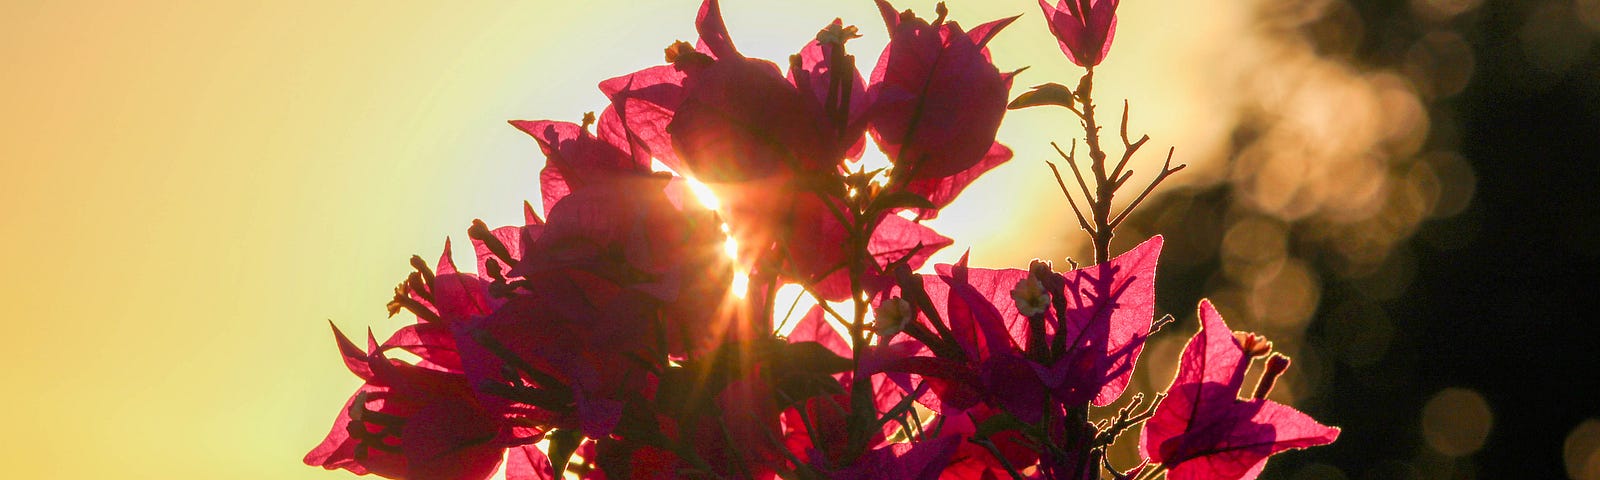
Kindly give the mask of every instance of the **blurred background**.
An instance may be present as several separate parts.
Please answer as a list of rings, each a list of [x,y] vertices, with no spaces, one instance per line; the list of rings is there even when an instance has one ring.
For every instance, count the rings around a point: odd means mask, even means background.
[[[519,221],[521,201],[537,199],[538,148],[507,119],[577,119],[604,106],[597,82],[660,62],[666,44],[693,37],[694,0],[498,1],[459,3],[357,1],[344,2],[5,2],[0,5],[0,244],[15,272],[0,279],[9,366],[0,370],[0,468],[6,478],[349,478],[299,464],[359,382],[340,365],[326,323],[385,334],[408,320],[384,318],[383,307],[414,253],[433,259],[448,235],[460,240],[473,217],[497,225]],[[1161,310],[1181,319],[1153,340],[1133,386],[1149,392],[1165,388],[1201,297],[1214,299],[1233,328],[1266,334],[1296,362],[1273,396],[1345,431],[1336,445],[1275,457],[1262,478],[1342,479],[1600,478],[1600,329],[1593,325],[1600,281],[1600,0],[1253,0],[1193,2],[1139,0],[1122,4],[1116,43],[1097,73],[1096,93],[1108,116],[1124,97],[1132,104],[1130,130],[1152,135],[1132,184],[1153,174],[1167,145],[1191,168],[1172,178],[1117,236],[1117,251],[1159,232],[1168,236],[1157,283]],[[1018,157],[980,180],[932,224],[958,242],[936,259],[950,262],[968,247],[977,266],[1022,266],[1031,258],[1090,258],[1042,161],[1081,131],[1066,112],[1033,109],[1010,113],[1000,135]],[[784,60],[836,16],[865,33],[849,47],[869,69],[886,39],[869,0],[797,2],[725,0],[731,34],[745,54]],[[1025,16],[990,44],[1002,71],[1028,66],[1013,92],[1047,81],[1074,84],[1079,73],[1059,52],[1034,1],[953,1],[950,17],[966,26],[1019,13]],[[895,2],[932,17],[933,1]],[[1115,457],[1128,465],[1132,436]]]

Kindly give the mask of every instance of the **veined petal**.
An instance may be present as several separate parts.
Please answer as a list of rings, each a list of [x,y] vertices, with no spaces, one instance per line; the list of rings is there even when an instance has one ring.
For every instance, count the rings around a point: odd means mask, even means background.
[[[1057,361],[1088,368],[1069,379],[1058,392],[1069,404],[1093,400],[1095,406],[1105,406],[1116,400],[1127,386],[1138,357],[1148,336],[1154,313],[1154,285],[1157,262],[1163,243],[1162,237],[1156,236],[1108,262],[1065,273],[1065,321],[1057,335],[1064,335],[1066,352]]]
[[[870,133],[895,164],[894,175],[906,176],[913,180],[951,176],[966,170],[983,160],[994,141],[994,135],[1004,114],[1008,84],[990,60],[983,45],[951,22],[933,26],[913,16],[898,21],[873,73],[869,93],[873,98]],[[984,25],[983,38],[990,38],[1006,24],[1002,22]]]
[[[1201,329],[1184,348],[1176,378],[1167,390],[1168,396],[1158,407],[1141,432],[1140,449],[1151,461],[1163,463],[1169,467],[1169,478],[1187,480],[1210,479],[1253,479],[1259,474],[1269,456],[1283,451],[1331,443],[1338,438],[1339,428],[1323,426],[1296,409],[1264,399],[1240,400],[1238,394],[1250,359],[1209,301],[1201,301],[1200,308]]]

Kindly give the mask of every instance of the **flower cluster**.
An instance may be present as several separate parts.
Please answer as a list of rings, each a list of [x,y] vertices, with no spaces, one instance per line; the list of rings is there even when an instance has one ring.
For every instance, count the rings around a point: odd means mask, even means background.
[[[1148,336],[1164,322],[1152,322],[1159,236],[1111,259],[1105,243],[1122,216],[1109,217],[1111,195],[1125,180],[1121,163],[1108,173],[1099,147],[1087,74],[1076,90],[1053,84],[1007,102],[1014,75],[994,66],[986,45],[1017,16],[962,29],[941,6],[932,21],[877,0],[890,41],[872,70],[863,75],[845,46],[859,31],[836,20],[790,58],[787,67],[740,53],[722,21],[717,0],[706,0],[697,16],[698,43],[673,43],[663,64],[599,83],[610,105],[580,122],[512,121],[535,140],[548,160],[540,175],[542,208],[525,205],[525,224],[492,229],[476,220],[468,231],[477,262],[471,273],[455,266],[449,241],[433,266],[418,257],[388,306],[391,316],[407,310],[418,319],[381,343],[369,334],[364,348],[333,329],[347,368],[364,381],[306,464],[405,479],[485,479],[501,468],[509,479],[752,478],[928,479],[1149,477],[1165,472],[1170,478],[1254,478],[1272,453],[1332,442],[1339,432],[1264,397],[1289,363],[1258,335],[1232,333],[1208,302],[1200,305],[1201,330],[1188,345],[1171,388],[1152,397],[1137,394],[1111,417],[1096,422],[1094,410],[1120,401]],[[1039,260],[1024,269],[982,269],[959,263],[922,268],[930,255],[954,242],[924,225],[976,178],[1013,156],[994,136],[1009,104],[1067,106],[1085,122],[1098,194],[1092,195],[1075,165],[1089,216],[1072,207],[1097,242],[1097,264],[1061,272]],[[1056,7],[1040,2],[1068,59],[1087,67],[1101,62],[1110,45],[1117,1],[1065,1]],[[773,325],[777,289],[798,284],[818,302],[779,337]],[[1125,470],[1111,465],[1104,452],[1126,430],[1142,423],[1142,463]],[[892,165],[869,171],[860,163],[869,136]],[[1266,359],[1261,382],[1241,400],[1244,373],[1255,357]],[[715,210],[695,200],[702,185],[718,199]]]

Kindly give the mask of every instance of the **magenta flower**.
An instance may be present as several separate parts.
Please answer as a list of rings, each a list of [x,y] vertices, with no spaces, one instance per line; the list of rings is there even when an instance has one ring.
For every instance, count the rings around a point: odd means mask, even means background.
[[[732,267],[723,251],[725,239],[715,215],[689,199],[685,186],[660,174],[647,174],[624,168],[595,183],[561,198],[552,208],[548,224],[541,225],[538,237],[524,244],[523,258],[507,274],[524,294],[540,297],[563,314],[575,318],[594,315],[592,308],[617,312],[604,318],[615,320],[591,327],[601,337],[603,332],[651,339],[650,328],[637,325],[639,312],[659,312],[666,322],[670,353],[679,354],[698,348],[715,336],[711,331],[723,326],[714,321],[732,278]],[[615,290],[620,300],[607,304],[579,305],[584,297]],[[604,284],[602,289],[589,284]]]
[[[1120,0],[1061,0],[1053,7],[1045,0],[1039,0],[1051,32],[1057,39],[1061,49],[1070,60],[1079,66],[1092,67],[1101,63],[1107,54],[1114,36],[1117,21],[1115,12]]]
[[[1018,16],[961,28],[942,3],[928,20],[874,0],[888,29],[887,45],[868,74],[845,46],[860,32],[836,18],[784,62],[747,57],[735,46],[716,0],[703,0],[695,20],[697,42],[675,42],[665,50],[666,63],[600,82],[609,104],[579,121],[511,120],[536,141],[546,160],[539,175],[541,206],[524,203],[524,224],[491,229],[479,220],[468,230],[477,270],[456,268],[448,238],[441,259],[431,267],[418,256],[387,307],[418,317],[381,344],[370,333],[363,349],[334,329],[344,364],[363,381],[322,443],[305,456],[306,464],[401,479],[483,480],[502,465],[508,480],[723,478],[800,478],[938,480],[1018,478],[1093,479],[1105,472],[1125,480],[1160,464],[1175,479],[1255,477],[1271,453],[1334,441],[1339,431],[1264,398],[1290,363],[1258,335],[1233,335],[1208,303],[1201,303],[1202,330],[1189,344],[1166,401],[1144,409],[1141,396],[1111,418],[1093,410],[1120,399],[1153,326],[1155,272],[1164,241],[1158,236],[1100,264],[1058,273],[1042,260],[1024,269],[974,269],[963,259],[926,275],[912,273],[953,240],[924,225],[976,179],[1014,156],[995,137],[1015,74],[996,68],[987,45]],[[1109,52],[1119,0],[1040,1],[1068,59],[1092,69]],[[784,338],[773,333],[778,288],[795,283],[819,301]],[[1140,447],[1147,461],[1125,473],[1106,462],[1106,449],[1123,431],[1146,421]],[[1237,399],[1244,371],[1255,356],[1269,357],[1249,400]],[[889,168],[869,170],[862,159],[869,135],[889,159]],[[699,181],[716,195],[715,209],[695,201]],[[1102,240],[1126,213],[1092,227]],[[1088,108],[1081,113],[1091,141],[1096,124]],[[1103,152],[1095,147],[1092,169],[1102,174]],[[397,350],[417,357],[415,363],[386,357]]]
[[[401,349],[420,357],[419,367],[458,373],[464,371],[453,329],[465,323],[492,313],[505,303],[506,299],[491,292],[493,275],[507,273],[508,267],[493,259],[493,248],[505,248],[507,256],[513,260],[520,258],[523,244],[531,243],[543,230],[542,220],[525,204],[527,225],[502,227],[486,233],[495,240],[496,246],[492,248],[480,238],[471,239],[477,258],[477,273],[460,271],[454,263],[451,242],[447,237],[441,256],[432,270],[418,256],[412,259],[413,272],[397,288],[387,307],[391,316],[405,310],[417,316],[417,322],[400,328],[383,345],[383,349]]]
[[[534,137],[547,159],[540,175],[543,206],[546,216],[560,199],[573,192],[590,186],[648,176],[651,172],[649,152],[642,147],[635,148],[630,138],[637,138],[624,126],[615,108],[607,108],[599,118],[599,136],[589,132],[588,117],[584,125],[548,120],[536,121],[516,120],[509,122],[515,127]]]
[[[955,414],[986,398],[1027,422],[1037,421],[1047,406],[1047,397],[1057,404],[1075,405],[1092,402],[1095,406],[1109,405],[1123,393],[1148,334],[1154,311],[1154,276],[1163,240],[1159,235],[1106,263],[1059,274],[1050,274],[1038,293],[1048,305],[1033,305],[1024,313],[1013,293],[1023,281],[1032,278],[1029,271],[1014,269],[993,270],[956,265],[938,265],[938,278],[924,277],[922,286],[938,317],[947,322],[954,348],[934,357],[919,356],[901,359],[885,368],[934,380],[932,390],[938,398],[923,403],[945,414]],[[1029,315],[1037,316],[1044,324],[1042,339],[1032,337]],[[922,312],[918,327],[929,332],[939,331],[928,312]]]
[[[553,427],[581,429],[587,436],[605,436],[621,420],[624,404],[646,385],[650,365],[639,360],[701,351],[725,339],[729,331],[751,332],[729,321],[719,307],[731,281],[732,269],[722,251],[723,237],[712,214],[691,203],[680,209],[664,192],[670,181],[658,176],[632,176],[633,181],[606,181],[572,192],[552,207],[549,222],[539,226],[539,233],[521,244],[521,254],[499,280],[509,297],[492,312],[456,328],[465,370],[475,386],[490,385],[503,395],[509,387],[519,400],[552,413],[545,418]],[[508,378],[502,368],[508,361],[519,370],[514,378]]]
[[[774,63],[741,55],[727,32],[716,0],[704,1],[697,17],[698,45],[692,49],[681,43],[668,50],[674,65],[644,70],[601,83],[627,138],[674,169],[709,184],[725,207],[721,213],[741,246],[739,257],[754,278],[770,278],[781,270],[789,281],[805,284],[826,298],[838,301],[848,297],[847,251],[836,247],[849,241],[843,201],[806,188],[842,173],[844,161],[859,157],[876,99],[842,45],[855,31],[836,20],[821,39],[808,42],[790,62],[787,77]],[[924,123],[981,144],[981,149],[963,165],[943,174],[931,171],[906,181],[902,188],[927,198],[936,208],[917,208],[920,217],[930,217],[979,174],[1010,158],[1010,150],[993,143],[993,127],[1004,110],[1004,89],[982,110],[994,110],[992,121],[984,120],[976,131],[953,123],[971,119],[934,120],[932,111]],[[868,249],[876,262],[868,267],[868,276],[879,276],[883,266],[909,254],[907,262],[912,268],[952,241],[921,225],[881,211],[879,218],[858,220],[878,224]],[[961,79],[961,70],[904,69],[895,81],[914,84],[931,75],[944,83]],[[957,56],[956,69],[977,62],[995,70],[979,52],[982,46],[967,38],[964,51],[974,58]],[[970,94],[951,87],[913,94],[941,97],[944,106]],[[992,84],[1005,83],[996,72]]]
[[[1169,396],[1161,403],[1143,429],[1140,441],[1141,451],[1153,462],[1160,462],[1169,469],[1168,478],[1175,480],[1206,479],[1254,479],[1261,471],[1269,456],[1283,451],[1327,444],[1337,440],[1339,428],[1321,425],[1299,410],[1264,399],[1269,388],[1257,388],[1249,400],[1238,399],[1251,358],[1210,302],[1202,300],[1199,307],[1201,329],[1189,342],[1183,351],[1177,376],[1167,391]],[[1278,372],[1287,367],[1287,362],[1279,362]]]
[[[896,165],[892,176],[910,182],[957,177],[969,183],[978,174],[1009,158],[1009,151],[995,144],[994,137],[1003,116],[1013,73],[1001,73],[991,61],[986,46],[992,37],[1017,18],[1012,17],[989,22],[967,32],[954,22],[945,21],[943,13],[931,23],[908,12],[897,13],[887,1],[876,0],[890,33],[890,40],[873,71],[867,94],[872,97],[871,134]],[[935,192],[964,188],[939,182],[920,185],[917,192],[931,198]]]
[[[368,350],[362,350],[335,328],[334,332],[348,368],[367,382],[352,396],[327,437],[304,458],[305,463],[330,469],[345,469],[358,474],[372,473],[391,478],[415,480],[477,480],[487,478],[497,468],[506,449],[536,443],[543,433],[518,420],[528,414],[506,402],[484,403],[475,396],[464,375],[415,366],[387,358],[370,336]],[[534,448],[518,448],[509,468],[521,472],[537,473],[541,470],[533,465],[545,456]],[[519,478],[540,478],[536,475]]]

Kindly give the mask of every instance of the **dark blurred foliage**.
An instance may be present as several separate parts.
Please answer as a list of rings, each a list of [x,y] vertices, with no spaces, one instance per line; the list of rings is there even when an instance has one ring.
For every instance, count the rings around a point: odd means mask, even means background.
[[[1240,122],[1223,180],[1204,186],[1176,188],[1144,205],[1114,250],[1126,249],[1148,232],[1169,234],[1157,293],[1161,309],[1188,321],[1163,332],[1151,349],[1153,357],[1193,332],[1194,305],[1202,297],[1218,298],[1235,329],[1253,328],[1281,340],[1296,358],[1289,399],[1323,422],[1345,428],[1337,444],[1274,458],[1261,478],[1589,478],[1600,473],[1600,452],[1574,451],[1569,436],[1584,419],[1600,417],[1600,263],[1600,94],[1600,3],[1593,0],[1329,0],[1295,29],[1320,57],[1336,59],[1357,71],[1398,71],[1426,111],[1426,133],[1415,147],[1387,148],[1379,164],[1390,179],[1373,213],[1337,220],[1338,202],[1324,202],[1322,214],[1286,213],[1250,195],[1251,150],[1273,128],[1270,119]],[[1303,321],[1269,319],[1275,309],[1299,301],[1315,308]],[[1160,388],[1171,372],[1145,372],[1147,385]],[[1298,264],[1310,279],[1281,275]],[[1262,9],[1263,22],[1273,21],[1273,1]],[[1420,181],[1405,182],[1420,166],[1426,166]]]

